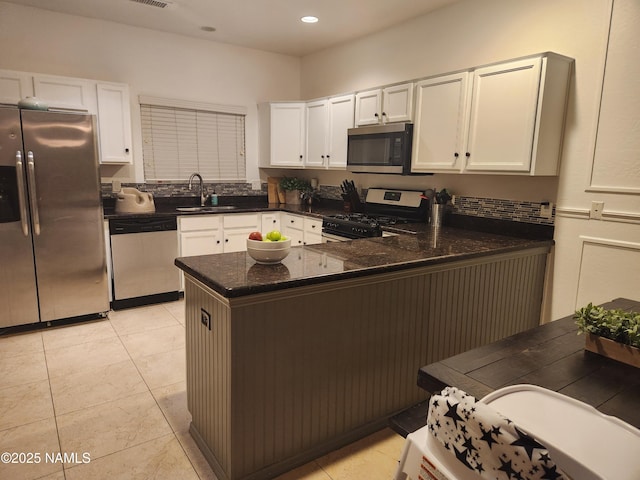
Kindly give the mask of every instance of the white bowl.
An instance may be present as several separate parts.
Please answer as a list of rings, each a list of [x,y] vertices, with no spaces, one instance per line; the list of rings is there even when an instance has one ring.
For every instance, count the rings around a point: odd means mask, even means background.
[[[247,239],[247,252],[257,263],[266,264],[276,264],[280,262],[289,254],[291,246],[291,239],[280,241],[263,241]]]

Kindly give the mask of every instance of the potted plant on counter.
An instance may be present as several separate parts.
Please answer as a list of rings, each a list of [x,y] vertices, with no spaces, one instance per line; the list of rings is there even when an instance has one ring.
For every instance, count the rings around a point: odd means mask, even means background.
[[[585,349],[627,364],[640,368],[640,313],[630,312],[619,309],[609,310],[590,304],[576,312],[574,317],[580,333],[586,333]]]
[[[283,177],[280,181],[279,187],[285,192],[285,204],[299,205],[303,197],[304,193],[311,190],[311,186],[309,181],[292,177]]]

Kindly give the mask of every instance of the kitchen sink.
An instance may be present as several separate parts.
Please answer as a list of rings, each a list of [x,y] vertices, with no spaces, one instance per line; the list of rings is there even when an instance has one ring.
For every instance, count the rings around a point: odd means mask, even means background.
[[[237,208],[236,206],[187,206],[183,207],[176,207],[176,210],[180,212],[215,212],[233,210]]]

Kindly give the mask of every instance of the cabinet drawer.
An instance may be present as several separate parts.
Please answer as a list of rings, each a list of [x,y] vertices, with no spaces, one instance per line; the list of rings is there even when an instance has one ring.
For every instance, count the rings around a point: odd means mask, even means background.
[[[303,220],[304,229],[305,233],[316,233],[321,234],[322,228],[322,220],[305,217]]]
[[[283,218],[282,225],[283,228],[297,229],[302,230],[304,229],[304,217],[289,214],[285,214]]]
[[[203,230],[212,230],[221,228],[222,224],[222,216],[218,215],[195,215],[193,216],[183,216],[179,217],[179,229],[181,232]]]
[[[231,215],[224,215],[224,229],[233,228],[252,228],[257,230],[259,227],[259,214],[235,214]]]

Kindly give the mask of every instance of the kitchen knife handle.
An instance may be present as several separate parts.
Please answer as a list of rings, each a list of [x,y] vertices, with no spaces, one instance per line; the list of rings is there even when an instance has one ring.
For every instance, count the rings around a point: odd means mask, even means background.
[[[27,165],[28,175],[30,186],[29,193],[30,191],[30,203],[32,215],[34,230],[34,235],[40,235],[40,229],[39,214],[38,210],[36,189],[35,174],[35,168],[34,157],[33,152],[29,151],[27,154]]]
[[[16,151],[16,169],[17,183],[19,207],[20,213],[21,227],[25,237],[29,236],[27,212],[24,172],[21,151]]]

